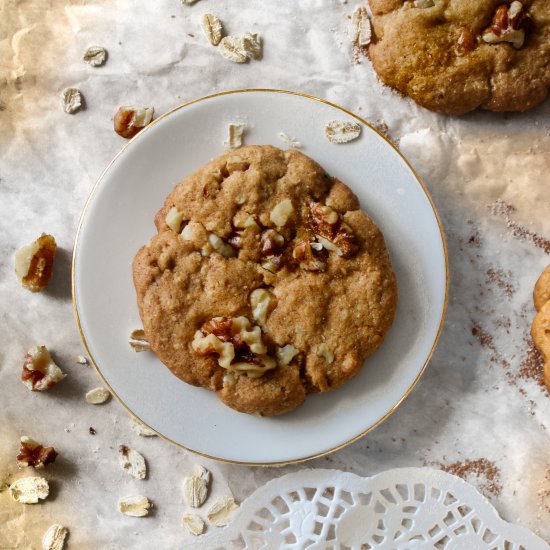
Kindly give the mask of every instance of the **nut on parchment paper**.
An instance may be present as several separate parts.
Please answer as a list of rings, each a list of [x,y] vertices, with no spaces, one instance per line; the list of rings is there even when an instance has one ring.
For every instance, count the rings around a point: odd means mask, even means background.
[[[154,107],[140,108],[136,108],[129,106],[121,106],[116,113],[114,117],[114,129],[116,133],[125,138],[129,139],[135,136],[152,121],[154,113]]]
[[[25,357],[21,377],[22,382],[32,391],[43,391],[52,387],[61,381],[66,376],[54,362],[49,352],[45,346],[37,346],[28,351]]]
[[[47,498],[49,494],[49,485],[46,479],[37,476],[35,477],[27,477],[18,479],[9,486],[9,492],[12,498],[16,501],[23,504],[35,504]]]
[[[15,271],[22,285],[29,290],[33,292],[39,292],[46,287],[52,275],[54,258],[57,250],[57,245],[53,236],[43,233],[39,238],[28,245],[24,246],[17,251],[15,255]]]
[[[58,454],[53,447],[44,447],[28,436],[22,436],[20,440],[20,450],[17,456],[17,464],[19,468],[32,467],[37,468],[41,468],[54,462]]]
[[[526,32],[530,30],[533,25],[531,17],[526,12],[522,3],[516,0],[509,5],[501,4],[496,10],[491,25],[483,31],[481,37],[484,42],[491,44],[503,42],[508,42],[512,44],[515,49],[520,49],[524,44]]]
[[[43,550],[63,550],[66,538],[69,532],[67,528],[58,524],[54,524],[47,530],[43,537]]]
[[[143,517],[148,515],[150,509],[153,505],[147,497],[139,495],[132,495],[120,499],[118,503],[118,508],[120,512],[126,515],[134,517]]]
[[[147,471],[145,459],[140,453],[124,445],[120,445],[119,450],[119,463],[122,469],[128,473],[128,474],[137,479],[145,479],[146,477]]]

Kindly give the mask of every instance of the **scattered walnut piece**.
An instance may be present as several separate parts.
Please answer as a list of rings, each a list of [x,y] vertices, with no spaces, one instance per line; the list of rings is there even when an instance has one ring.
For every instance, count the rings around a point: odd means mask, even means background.
[[[254,33],[247,32],[242,36],[243,47],[246,54],[250,59],[259,60],[262,56],[262,39],[258,34]]]
[[[169,228],[176,233],[180,233],[182,228],[183,220],[183,213],[178,210],[174,205],[168,212],[166,216],[165,221]]]
[[[57,250],[57,246],[54,237],[43,233],[39,238],[28,245],[24,246],[17,251],[15,255],[15,271],[23,286],[33,292],[39,292],[46,287],[52,275],[54,258]]]
[[[211,45],[216,46],[220,43],[223,35],[223,30],[221,22],[216,16],[210,13],[205,13],[202,17],[201,22],[201,26],[204,33]]]
[[[148,515],[150,509],[153,505],[147,497],[138,495],[131,495],[123,498],[119,500],[118,505],[119,511],[126,515],[134,517],[143,517]]]
[[[219,237],[213,233],[210,233],[208,239],[213,249],[218,253],[226,258],[236,257],[236,253],[235,249],[229,244]]]
[[[54,524],[47,530],[43,537],[42,543],[43,545],[43,550],[63,550],[65,544],[65,540],[69,532],[67,528],[58,524]]]
[[[253,227],[257,228],[259,227],[255,220],[253,216],[243,210],[239,210],[235,215],[232,221],[234,227],[240,229],[244,229],[249,227]]]
[[[135,418],[131,416],[130,421],[130,426],[133,431],[142,437],[156,437],[158,434],[151,429]]]
[[[83,106],[83,100],[81,92],[75,88],[72,87],[65,89],[62,93],[63,108],[66,113],[70,114],[74,114],[81,110]]]
[[[299,354],[299,350],[292,345],[289,344],[282,347],[278,347],[276,352],[277,360],[280,365],[285,366],[291,363],[295,356]]]
[[[150,345],[143,329],[134,329],[130,334],[129,341],[129,345],[137,352],[150,351]]]
[[[204,356],[213,354],[218,355],[217,364],[231,372],[243,373],[253,378],[261,377],[266,371],[276,368],[277,364],[273,358],[267,355],[267,346],[263,343],[261,328],[257,326],[252,327],[249,320],[245,317],[228,318],[224,317],[215,317],[203,325],[200,330],[196,332],[191,347],[200,355]]]
[[[276,301],[275,296],[265,288],[258,288],[253,291],[250,296],[250,303],[252,310],[252,316],[257,323],[266,324],[267,316]]]
[[[9,486],[9,492],[12,498],[16,501],[23,504],[35,504],[47,498],[49,494],[49,485],[46,479],[39,477],[25,477],[17,480]]]
[[[83,60],[88,64],[94,67],[99,67],[105,64],[107,57],[107,50],[100,46],[90,46],[86,51],[83,56]]]
[[[324,359],[326,363],[330,364],[333,363],[334,359],[334,355],[326,343],[321,343],[316,349],[316,355]]]
[[[325,126],[325,134],[327,138],[331,143],[340,144],[346,143],[357,139],[361,133],[361,127],[359,123],[348,121],[331,120]]]
[[[300,241],[295,246],[292,254],[294,259],[298,262],[301,269],[308,271],[324,271],[326,268],[326,257],[323,253],[323,247],[317,243],[311,243],[307,241]]]
[[[88,391],[85,395],[85,399],[88,403],[96,405],[105,403],[111,396],[110,392],[105,388],[99,387]]]
[[[456,31],[455,38],[456,38],[455,45],[455,52],[457,56],[461,57],[474,50],[475,48],[475,37],[471,30],[467,27],[463,26]]]
[[[294,210],[291,200],[287,198],[278,203],[270,212],[270,220],[278,227],[283,227],[287,222]]]
[[[350,227],[345,224],[337,212],[328,206],[318,203],[312,201],[309,206],[309,217],[308,222],[311,228],[324,248],[333,252],[342,257],[347,258],[354,254],[357,250],[357,246],[355,243],[355,237],[352,232]]]
[[[505,42],[511,43],[516,49],[520,49],[524,44],[526,32],[532,29],[532,20],[525,10],[521,2],[515,0],[509,6],[502,4],[496,9],[493,19],[492,24],[483,31],[481,36],[483,41],[490,44]]]
[[[116,113],[114,117],[114,129],[116,133],[123,137],[128,139],[133,137],[136,135],[152,121],[154,113],[154,107],[142,108],[136,108],[128,106],[121,106]]]
[[[207,516],[209,522],[216,527],[221,527],[225,526],[230,522],[233,515],[238,508],[239,508],[232,497],[228,496],[224,496],[217,499],[208,511]]]
[[[20,440],[20,450],[17,456],[17,464],[19,468],[29,467],[42,468],[54,462],[58,454],[53,447],[44,447],[32,439],[27,436],[22,436]]]
[[[128,473],[128,474],[137,479],[145,479],[147,473],[147,469],[145,459],[140,453],[124,445],[119,445],[119,463],[122,469]]]
[[[182,518],[182,522],[184,526],[191,535],[197,536],[202,535],[205,529],[205,524],[201,517],[196,514],[188,512],[184,514]]]
[[[202,506],[207,499],[210,481],[210,472],[205,468],[201,466],[196,466],[193,477],[184,478],[184,498],[187,505],[193,508],[198,508]]]
[[[49,352],[45,346],[36,346],[30,350],[25,356],[21,378],[22,382],[32,391],[43,391],[52,387],[61,381],[66,376],[54,362]]]
[[[230,123],[228,126],[228,139],[224,143],[224,147],[232,149],[237,148],[242,146],[243,139],[243,135],[245,128],[245,123]]]
[[[370,44],[372,36],[372,31],[367,9],[365,6],[359,6],[352,15],[352,24],[351,35],[352,43],[362,47]]]

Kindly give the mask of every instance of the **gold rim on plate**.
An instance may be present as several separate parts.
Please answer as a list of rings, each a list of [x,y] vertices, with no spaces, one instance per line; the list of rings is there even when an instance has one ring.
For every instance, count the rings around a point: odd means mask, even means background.
[[[136,419],[154,432],[163,439],[176,446],[209,459],[217,460],[225,463],[249,466],[282,466],[299,463],[321,457],[341,449],[355,442],[370,432],[388,418],[399,406],[414,388],[423,374],[434,352],[441,333],[448,302],[449,275],[448,251],[441,222],[433,201],[425,185],[409,162],[394,144],[383,134],[368,122],[350,111],[326,100],[305,93],[274,89],[263,89],[244,89],[221,92],[187,102],[167,112],[152,122],[126,144],[122,148],[111,161],[102,173],[94,185],[85,203],[78,225],[74,243],[71,270],[72,302],[78,330],[91,361],[98,374],[110,391],[128,412]],[[132,142],[161,120],[179,110],[199,102],[222,96],[243,93],[257,93],[255,92],[287,94],[298,96],[313,100],[328,105],[341,111],[354,118],[374,131],[395,150],[411,171],[420,185],[431,206],[438,225],[443,246],[445,259],[445,294],[443,308],[437,333],[430,351],[420,371],[406,392],[383,417],[356,436],[336,446],[309,456],[286,461],[270,462],[252,462],[231,460],[209,455],[185,446],[165,436],[141,420],[124,402],[117,394],[106,380],[91,353],[83,332],[76,303],[75,284],[75,262],[78,239],[83,221],[90,201],[103,178],[111,166]]]

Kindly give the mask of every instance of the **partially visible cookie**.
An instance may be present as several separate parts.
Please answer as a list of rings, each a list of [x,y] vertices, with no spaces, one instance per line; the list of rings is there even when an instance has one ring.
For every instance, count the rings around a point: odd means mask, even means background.
[[[548,0],[505,1],[501,0],[370,0],[373,17],[373,34],[368,52],[377,73],[384,83],[407,95],[426,108],[445,114],[462,114],[478,108],[496,111],[525,111],[539,104],[546,98],[550,84],[550,16]]]
[[[547,389],[550,391],[550,264],[540,276],[535,286],[534,295],[535,306],[538,312],[532,324],[531,335],[536,346],[541,353],[545,361],[544,368],[544,378]]]
[[[300,405],[309,393],[332,391],[360,372],[365,359],[380,346],[393,321],[397,299],[396,280],[382,234],[367,214],[360,210],[358,200],[347,186],[328,175],[315,161],[295,150],[284,151],[270,146],[251,146],[233,150],[208,163],[174,188],[155,218],[158,234],[136,254],[132,268],[143,327],[152,350],[173,373],[185,382],[215,391],[222,401],[238,411],[268,416],[284,413]]]

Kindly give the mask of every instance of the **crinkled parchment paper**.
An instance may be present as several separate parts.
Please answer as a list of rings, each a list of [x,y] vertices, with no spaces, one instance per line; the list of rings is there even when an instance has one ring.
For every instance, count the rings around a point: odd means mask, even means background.
[[[15,464],[19,436],[24,434],[56,447],[61,457],[45,471],[53,489],[46,503],[26,507],[12,501],[6,490],[0,492],[0,548],[40,548],[41,536],[52,523],[62,523],[71,529],[71,548],[123,548],[174,547],[187,539],[180,520],[185,510],[181,481],[199,461],[213,471],[213,495],[233,493],[238,501],[271,478],[303,467],[257,469],[206,462],[157,438],[141,438],[129,429],[128,414],[114,399],[97,407],[84,402],[84,393],[101,384],[92,368],[77,364],[73,358],[84,351],[74,321],[70,293],[71,250],[81,209],[97,177],[125,142],[112,131],[112,116],[120,104],[153,105],[158,115],[186,101],[219,91],[253,86],[303,91],[333,101],[386,129],[423,178],[440,212],[448,241],[452,282],[447,317],[439,346],[421,382],[393,416],[365,438],[334,454],[308,463],[309,467],[333,467],[369,476],[391,467],[437,465],[460,472],[487,494],[504,519],[522,524],[550,540],[550,483],[545,480],[550,463],[549,419],[550,398],[536,380],[537,368],[525,362],[529,349],[528,331],[534,312],[531,300],[533,284],[550,257],[535,233],[550,238],[549,192],[550,156],[550,101],[526,114],[495,114],[478,112],[459,118],[447,118],[422,109],[378,83],[368,59],[353,54],[348,35],[349,17],[359,2],[334,0],[198,2],[184,7],[179,0],[136,1],[0,0],[0,256],[0,481],[22,476]],[[44,293],[34,296],[20,287],[13,272],[12,255],[18,247],[36,238],[43,231],[52,233],[60,245],[53,281]],[[240,66],[227,61],[205,40],[198,22],[207,10],[219,15],[228,33],[258,32],[264,39],[264,59]],[[34,344],[46,344],[69,377],[47,394],[32,394],[18,381],[23,355]],[[117,447],[124,443],[144,454],[150,467],[146,481],[130,478],[117,464]],[[128,494],[145,494],[156,504],[149,518],[129,518],[117,512],[117,499]],[[70,117],[62,111],[60,93],[67,86],[79,87],[85,98],[86,109]],[[104,68],[92,68],[80,59],[87,46],[106,46],[110,56]]]

